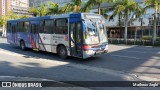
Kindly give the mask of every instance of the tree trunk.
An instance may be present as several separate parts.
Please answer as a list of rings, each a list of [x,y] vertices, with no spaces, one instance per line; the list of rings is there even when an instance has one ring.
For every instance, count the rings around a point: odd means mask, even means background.
[[[100,12],[101,6],[100,8],[101,4],[99,2],[98,5],[98,14],[101,14],[101,10]]]
[[[137,26],[136,28],[134,40],[134,44],[136,45],[137,37]]]
[[[6,37],[6,33],[5,26],[3,24],[2,31],[2,37]]]
[[[156,26],[157,22],[156,24],[157,19],[156,21],[157,17],[157,12],[156,10],[154,16],[154,20],[153,33],[152,44],[154,45],[156,41],[156,35],[157,37],[156,32]]]
[[[120,33],[120,38],[122,38],[121,32],[122,34],[122,23],[121,25],[122,21],[121,22],[122,18],[122,15],[121,14],[117,15],[119,16],[119,23],[120,31],[119,35]]]
[[[127,35],[128,23],[128,12],[127,10],[126,15],[125,26],[125,30],[124,39],[127,45]]]

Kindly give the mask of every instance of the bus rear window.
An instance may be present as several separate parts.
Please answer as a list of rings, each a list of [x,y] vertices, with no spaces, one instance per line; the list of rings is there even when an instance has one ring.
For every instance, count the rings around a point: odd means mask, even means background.
[[[11,23],[7,23],[7,32],[11,32]]]

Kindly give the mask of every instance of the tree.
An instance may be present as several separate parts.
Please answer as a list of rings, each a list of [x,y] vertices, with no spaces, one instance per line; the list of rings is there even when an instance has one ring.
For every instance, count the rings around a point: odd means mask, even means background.
[[[116,0],[89,0],[85,5],[83,9],[86,10],[89,8],[91,8],[96,5],[98,5],[98,14],[101,14],[101,3],[110,2],[114,2]]]
[[[1,18],[0,16],[0,27],[2,27],[2,37],[5,37],[6,36],[6,32],[5,28],[7,17],[6,16],[2,16]]]
[[[48,10],[46,4],[43,4],[39,7],[33,7],[29,9],[29,12],[37,15],[41,17],[42,16],[46,16],[48,12]]]
[[[130,18],[129,17],[130,15],[134,15],[134,12],[141,11],[142,9],[142,7],[137,3],[133,0],[116,0],[113,7],[114,7],[114,11],[113,16],[120,15],[123,13],[124,16],[122,17],[125,17],[125,29],[124,38],[127,44],[127,37],[128,25]]]
[[[153,46],[156,40],[157,35],[156,33],[156,29],[157,15],[159,10],[160,12],[160,0],[146,0],[145,2],[146,8],[145,6],[146,9],[153,8],[155,10],[154,14],[154,18],[153,31],[153,36],[152,40]]]
[[[7,15],[5,16],[0,17],[0,27],[2,27],[2,32],[3,30],[2,35],[4,38],[6,35],[6,30],[5,26],[7,22],[7,20],[16,19],[18,19],[19,18],[17,14],[16,15],[13,11],[9,11]]]
[[[68,13],[72,11],[74,11],[74,13],[82,12],[81,11],[82,0],[71,0],[71,2],[66,4],[62,9],[63,12]]]
[[[61,14],[62,12],[60,8],[60,5],[58,4],[53,3],[55,2],[49,2],[48,5],[49,3],[48,13],[46,13],[50,15],[57,14]]]
[[[16,15],[13,11],[9,11],[7,15],[6,16],[6,20],[17,19],[19,18],[17,14]]]
[[[27,15],[23,15],[18,17],[21,19],[29,18],[29,16]]]

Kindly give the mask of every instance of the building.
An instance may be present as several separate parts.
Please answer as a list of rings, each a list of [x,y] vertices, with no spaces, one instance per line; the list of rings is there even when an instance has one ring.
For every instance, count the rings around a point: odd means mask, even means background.
[[[6,15],[11,9],[11,0],[0,0],[0,16]]]
[[[0,0],[0,17],[6,15],[11,9],[11,0]],[[2,28],[0,28],[0,34],[2,32]]]
[[[128,28],[128,38],[134,39],[133,38],[143,39],[144,36],[148,36],[152,37],[153,33],[153,15],[155,10],[151,8],[146,11],[146,14],[140,17],[133,21],[130,21]],[[108,34],[109,38],[121,38],[119,37],[123,38],[124,36],[124,22],[125,18],[120,19],[123,21],[121,23],[122,27],[119,26],[119,20],[118,16],[117,16],[112,19],[114,20],[108,20],[106,21],[107,25]],[[160,13],[158,13],[157,22],[157,36],[160,37]],[[146,0],[135,0],[135,2],[138,2],[143,8],[144,6],[144,1]],[[111,4],[102,4],[102,8],[112,8]],[[108,15],[106,16],[111,16],[113,13],[114,12],[110,12],[106,13]],[[136,16],[133,17],[136,18]],[[94,11],[96,11],[95,9]]]
[[[29,13],[28,12],[29,4],[29,0],[0,0],[0,16],[2,16],[6,15],[9,11],[13,11],[15,13],[19,15],[28,15]],[[3,32],[3,36],[7,35],[6,34],[6,32]],[[2,28],[0,28],[0,32],[2,32]]]
[[[29,2],[29,0],[0,0],[0,16],[5,15],[10,11],[12,10],[14,13],[21,14],[28,14]]]
[[[55,3],[59,3],[60,5],[70,2],[72,0],[30,0],[30,7],[38,7],[42,4],[46,4],[51,1]]]
[[[29,1],[30,0],[11,0],[11,8],[14,13],[21,15],[28,15]]]
[[[135,36],[136,33],[137,35],[137,37],[142,38],[144,36],[152,36],[153,30],[153,17],[154,9],[149,9],[146,14],[134,21],[129,23],[128,30],[128,38],[134,38]],[[122,18],[122,22],[121,23],[122,27],[119,26],[118,17],[117,15],[113,20],[109,21],[110,20],[106,20],[107,28],[109,37],[111,36],[111,38],[116,38],[123,37],[124,31],[124,22],[125,18]],[[49,1],[53,1],[54,3],[58,3],[62,6],[71,1],[72,0],[30,0],[30,6],[37,7],[41,6],[40,5],[45,3],[46,5]],[[157,35],[160,36],[160,13],[159,16],[157,19]],[[112,9],[113,4],[103,3],[101,6],[102,10],[104,8],[108,8]],[[135,2],[137,2],[142,6],[144,6],[144,1],[146,0],[135,0]],[[98,11],[97,6],[96,6],[92,8],[93,9],[89,11],[95,13]],[[106,13],[108,17],[112,15],[113,13],[114,12],[110,12]],[[116,33],[116,35],[112,35],[114,33]],[[86,1],[88,0],[84,0],[82,1]],[[135,15],[134,17],[136,17]],[[118,35],[119,34],[121,35]],[[113,36],[115,37],[112,37]]]
[[[31,4],[28,6],[33,7],[38,7],[42,4],[46,4],[51,1],[55,3],[57,3],[61,5],[62,6],[66,5],[65,4],[70,2],[72,0],[29,0],[29,4]],[[88,0],[82,0],[84,2]]]

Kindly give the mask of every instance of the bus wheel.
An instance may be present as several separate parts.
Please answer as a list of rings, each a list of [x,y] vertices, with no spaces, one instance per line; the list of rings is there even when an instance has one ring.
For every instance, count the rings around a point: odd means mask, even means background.
[[[24,41],[20,41],[20,46],[22,50],[26,50],[25,42]]]
[[[58,49],[58,56],[63,59],[66,59],[67,57],[67,51],[65,47],[64,46],[60,46]]]

